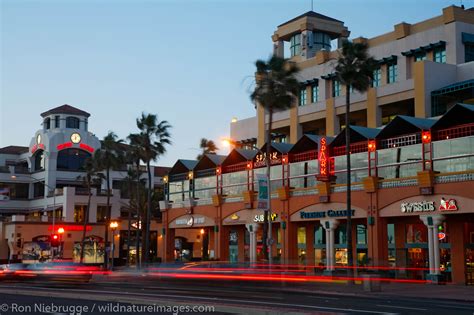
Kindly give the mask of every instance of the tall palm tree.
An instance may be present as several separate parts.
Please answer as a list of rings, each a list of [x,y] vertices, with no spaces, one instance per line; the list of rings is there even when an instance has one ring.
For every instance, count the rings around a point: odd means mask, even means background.
[[[336,78],[345,86],[346,99],[345,130],[347,174],[346,210],[351,210],[351,171],[350,148],[350,93],[351,87],[360,92],[364,92],[369,88],[373,75],[374,70],[377,68],[377,62],[368,53],[368,47],[366,43],[353,43],[349,41],[344,41],[337,62],[335,69]],[[347,240],[348,270],[348,276],[352,276],[353,257],[352,234],[352,226],[351,211],[347,211],[346,242]]]
[[[105,227],[105,243],[107,247],[108,241],[108,235],[109,225],[111,217],[111,212],[110,199],[111,195],[110,182],[110,173],[111,169],[119,167],[123,162],[123,158],[121,152],[119,149],[119,144],[123,142],[123,140],[119,139],[115,133],[110,130],[107,135],[103,138],[102,143],[101,149],[100,149],[102,158],[101,158],[99,166],[100,166],[102,170],[105,170],[105,175],[107,194],[106,212]],[[105,252],[105,269],[109,268],[108,267],[108,258],[109,258],[107,250]]]
[[[295,76],[300,72],[295,63],[291,62],[286,59],[275,56],[271,56],[268,61],[258,60],[255,62],[256,70],[256,83],[255,88],[250,97],[253,102],[262,106],[269,115],[269,122],[265,140],[266,144],[266,161],[269,199],[271,198],[270,171],[271,134],[273,118],[273,113],[279,111],[291,108],[295,103],[299,90],[299,83]],[[269,227],[268,215],[270,204],[268,206],[264,213],[263,250],[266,258],[271,260],[271,252],[269,257],[267,245],[268,233],[271,239],[271,222]]]
[[[219,149],[214,142],[214,141],[206,139],[207,138],[201,138],[200,143],[200,149],[202,149],[202,153],[198,155],[196,159],[199,160],[206,154],[216,154]]]
[[[136,180],[136,188],[135,192],[136,202],[136,221],[137,226],[136,231],[136,268],[140,270],[140,261],[141,257],[140,252],[141,225],[142,218],[141,214],[140,199],[140,179],[141,175],[140,164],[141,158],[144,154],[140,134],[131,134],[127,137],[130,144],[126,154],[127,160],[130,164],[135,166]]]
[[[147,206],[145,224],[145,247],[144,260],[147,264],[149,259],[150,243],[149,245],[150,231],[151,210],[152,204],[151,200],[153,187],[152,186],[151,161],[155,161],[166,152],[166,146],[171,144],[171,137],[170,133],[171,125],[165,120],[159,122],[157,115],[142,113],[142,116],[136,120],[137,126],[140,131],[139,134],[140,143],[142,147],[142,154],[141,159],[146,165],[148,177]]]
[[[78,177],[83,183],[87,190],[88,195],[88,199],[86,211],[84,215],[83,222],[83,232],[81,242],[80,263],[83,263],[87,223],[89,222],[90,210],[91,199],[92,193],[92,186],[99,186],[103,176],[99,171],[99,164],[102,157],[101,151],[97,151],[92,157],[87,158],[84,164],[84,170],[85,174]]]
[[[137,172],[132,169],[127,169],[127,175],[124,180],[125,180],[124,186],[120,188],[129,191],[129,203],[127,206],[128,217],[127,238],[127,252],[126,265],[130,267],[130,259],[131,237],[132,214],[137,208],[137,196],[134,195],[133,190],[134,183],[136,176]]]

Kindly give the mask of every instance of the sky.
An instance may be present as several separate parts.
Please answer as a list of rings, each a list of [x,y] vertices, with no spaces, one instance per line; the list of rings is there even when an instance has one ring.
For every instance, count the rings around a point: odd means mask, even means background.
[[[231,118],[244,119],[255,115],[255,109],[249,99],[255,60],[268,58],[272,51],[271,37],[277,26],[312,9],[310,0],[57,0],[0,0],[0,147],[11,145],[27,146],[35,131],[42,127],[40,113],[63,104],[69,104],[90,113],[89,130],[101,139],[110,129],[124,140],[129,133],[137,132],[136,119],[142,112],[157,114],[160,120],[167,120],[172,126],[172,144],[156,164],[170,167],[179,159],[194,159],[199,152],[200,138],[212,139],[221,147],[220,139],[229,135]],[[468,8],[474,6],[474,0],[313,0],[314,11],[343,21],[351,32],[351,38],[362,36],[370,38],[393,30],[393,25],[403,22],[414,23],[441,14],[444,7],[463,4]],[[223,148],[220,153],[226,154],[229,149]]]

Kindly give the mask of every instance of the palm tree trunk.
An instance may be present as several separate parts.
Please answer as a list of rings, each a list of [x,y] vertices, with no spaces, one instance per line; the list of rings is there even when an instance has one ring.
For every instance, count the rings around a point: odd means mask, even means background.
[[[106,211],[105,228],[105,235],[104,235],[106,247],[104,263],[105,269],[108,270],[108,267],[109,253],[106,248],[112,248],[107,246],[109,241],[108,238],[108,232],[110,221],[111,212],[110,209],[110,168],[106,168],[106,178],[107,198],[107,202],[106,207],[107,207]],[[112,242],[114,241],[113,239]]]
[[[347,250],[348,266],[347,273],[349,278],[351,278],[353,274],[353,257],[352,234],[352,228],[351,205],[351,167],[350,144],[350,118],[349,120],[350,112],[350,86],[346,84],[346,105],[345,126],[346,158],[346,162],[347,166],[346,173],[346,201],[347,219],[346,232]],[[353,282],[350,279],[349,283]]]
[[[270,157],[271,151],[271,135],[273,115],[273,108],[270,106],[268,110],[269,118],[269,123],[267,132],[266,137],[266,165],[267,185],[268,201],[267,207],[264,212],[264,216],[263,237],[262,239],[263,243],[263,250],[265,259],[269,261],[271,260],[271,245],[268,249],[268,239],[270,239],[272,234],[271,227],[271,220],[269,220],[269,214],[271,207],[271,183],[270,179],[271,165],[271,161]]]
[[[82,264],[84,260],[84,253],[85,241],[87,224],[89,220],[89,212],[91,200],[91,186],[89,181],[88,184],[88,202],[87,206],[84,220],[83,225],[83,229],[81,245],[80,259],[80,263]]]
[[[150,165],[150,161],[147,161],[148,184],[147,199],[146,222],[145,237],[145,252],[144,259],[145,263],[149,263],[150,242],[149,237],[150,239],[150,231],[151,209],[151,199],[152,179]]]
[[[141,261],[140,248],[141,226],[140,205],[140,172],[139,168],[140,164],[139,158],[136,162],[137,174],[136,199],[137,222],[136,235],[136,266],[137,270],[140,269]]]
[[[132,217],[131,215],[133,198],[133,194],[131,193],[130,193],[130,200],[129,204],[128,213],[128,218],[127,237],[127,251],[126,264],[129,268],[130,264],[130,257],[131,237],[131,221]],[[132,183],[131,178],[129,178],[128,183],[128,187],[130,192],[132,187]]]

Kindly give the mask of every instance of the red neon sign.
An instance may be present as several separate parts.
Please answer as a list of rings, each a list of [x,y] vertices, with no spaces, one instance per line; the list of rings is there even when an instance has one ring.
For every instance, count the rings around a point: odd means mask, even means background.
[[[63,231],[83,231],[84,228],[83,225],[69,225],[64,227],[60,227],[54,232],[61,230],[59,229],[63,229]],[[90,231],[92,230],[92,226],[88,225],[86,225],[86,231]],[[48,226],[48,231],[52,231],[53,230],[53,226]]]
[[[32,146],[34,147],[31,148],[31,153],[35,153],[38,148],[38,147],[36,144]]]
[[[57,149],[58,151],[61,150],[68,148],[71,148],[72,146],[72,142],[64,142],[66,143],[59,144],[57,145]]]
[[[94,148],[93,148],[86,144],[82,143],[80,143],[80,148],[81,148],[91,153],[95,152],[94,151]]]
[[[322,137],[320,141],[319,163],[319,170],[320,176],[327,176],[329,175],[328,158],[327,141],[325,137]]]

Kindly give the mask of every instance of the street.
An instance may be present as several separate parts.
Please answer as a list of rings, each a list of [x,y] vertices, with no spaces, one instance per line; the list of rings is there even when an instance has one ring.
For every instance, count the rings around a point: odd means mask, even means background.
[[[370,296],[351,293],[337,293],[333,292],[321,293],[320,289],[324,289],[324,284],[318,284],[319,288],[316,293],[295,291],[291,288],[275,286],[255,286],[224,282],[216,283],[172,281],[149,281],[128,279],[129,281],[104,281],[86,284],[50,283],[4,283],[0,284],[2,314],[35,313],[41,314],[56,313],[110,314],[143,313],[154,313],[173,314],[190,312],[202,314],[276,314],[280,313],[323,314],[473,314],[474,308],[473,302],[435,299],[425,299],[378,295]],[[169,307],[160,309],[156,306]],[[177,310],[180,305],[183,311]],[[61,305],[65,309],[57,309]],[[192,307],[196,307],[193,312]]]

